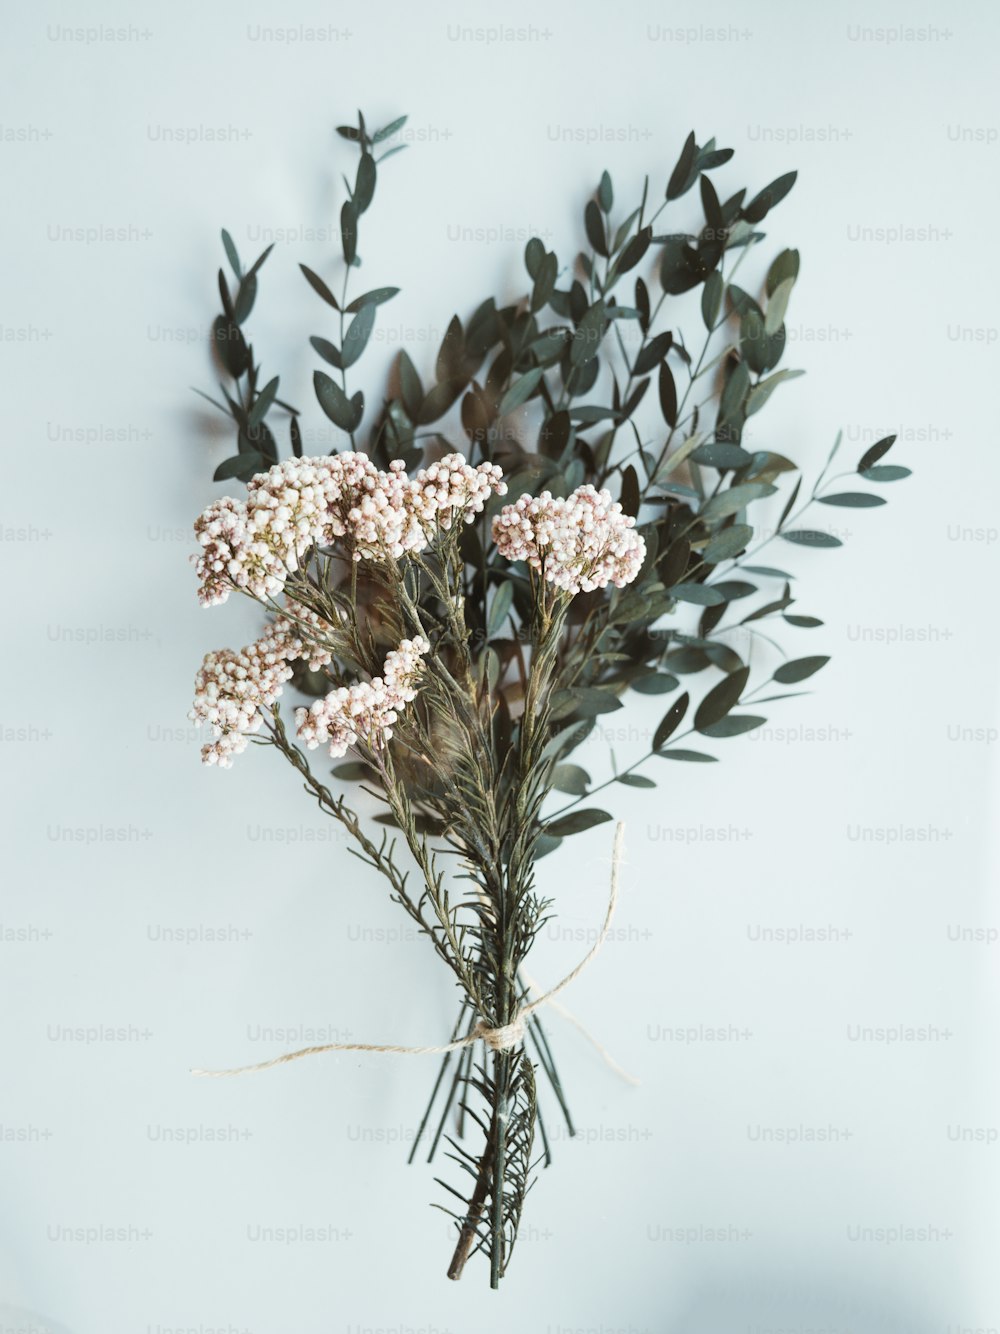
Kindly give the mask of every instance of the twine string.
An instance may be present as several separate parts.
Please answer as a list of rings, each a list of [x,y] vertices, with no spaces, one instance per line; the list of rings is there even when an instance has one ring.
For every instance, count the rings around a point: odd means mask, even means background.
[[[491,1026],[483,1020],[479,1021],[466,1036],[446,1044],[423,1046],[405,1046],[393,1044],[335,1043],[312,1046],[289,1052],[259,1063],[222,1070],[195,1069],[190,1072],[197,1077],[228,1077],[263,1071],[304,1057],[331,1052],[364,1052],[394,1055],[442,1054],[462,1049],[481,1039],[494,1052],[510,1051],[523,1043],[525,1036],[525,1019],[542,1005],[551,1004],[586,1033],[577,1020],[553,999],[588,967],[604,945],[611,926],[619,894],[619,876],[625,825],[620,821],[616,827],[612,857],[609,901],[603,923],[593,946],[569,974],[546,992],[520,1007],[511,1022],[500,1026]],[[590,1035],[586,1034],[613,1068],[631,1083],[637,1082],[617,1065],[608,1054]],[[538,988],[529,981],[532,991]]]

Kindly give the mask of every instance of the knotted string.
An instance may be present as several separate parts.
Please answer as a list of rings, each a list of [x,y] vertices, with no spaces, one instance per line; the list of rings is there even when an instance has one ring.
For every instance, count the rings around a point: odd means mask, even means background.
[[[603,946],[608,935],[617,903],[619,888],[619,875],[625,826],[620,821],[616,827],[613,850],[609,901],[604,921],[593,946],[575,968],[550,990],[521,1006],[510,1023],[494,1027],[479,1019],[467,1036],[446,1044],[427,1046],[405,1046],[390,1044],[333,1043],[307,1047],[255,1064],[223,1070],[194,1069],[191,1074],[201,1077],[227,1077],[262,1071],[308,1056],[330,1052],[365,1052],[399,1055],[443,1054],[464,1048],[481,1039],[492,1051],[499,1052],[511,1050],[523,1043],[525,1036],[525,1020],[533,1011],[546,1004],[550,1004],[581,1025],[552,999],[577,978],[592,961]],[[629,1082],[637,1082],[618,1067],[599,1044],[595,1043],[607,1061]],[[538,989],[529,982],[530,989]]]

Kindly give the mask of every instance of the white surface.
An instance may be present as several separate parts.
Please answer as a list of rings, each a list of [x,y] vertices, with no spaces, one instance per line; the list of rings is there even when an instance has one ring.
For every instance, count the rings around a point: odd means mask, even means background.
[[[23,1328],[91,1334],[328,1331],[577,1331],[937,1330],[1000,1326],[996,1211],[995,944],[949,942],[948,927],[995,928],[997,742],[950,740],[949,728],[997,729],[994,231],[997,208],[996,12],[988,6],[603,6],[429,5],[163,5],[22,6],[6,15],[3,61],[4,585],[13,623],[4,660],[5,882],[0,983],[3,1062],[0,1334]],[[331,273],[329,229],[350,150],[331,134],[360,105],[379,123],[408,111],[414,146],[388,163],[364,232],[365,284],[404,288],[379,317],[384,342],[405,339],[424,373],[452,311],[523,290],[522,243],[537,231],[566,258],[578,243],[581,206],[606,165],[623,200],[649,171],[660,190],[689,127],[738,150],[722,181],[760,186],[795,165],[801,181],[767,225],[769,252],[797,243],[805,255],[786,362],[810,373],[778,393],[757,428],[814,473],[840,425],[848,464],[887,428],[902,433],[893,457],[917,470],[878,515],[829,510],[817,517],[853,531],[842,552],[784,551],[823,630],[786,633],[790,648],[835,654],[811,696],[772,707],[771,727],[821,731],[717,743],[718,767],[660,766],[658,792],[620,792],[629,850],[618,938],[574,987],[572,1004],[644,1083],[629,1090],[556,1018],[549,1025],[581,1128],[532,1193],[519,1253],[499,1296],[475,1266],[458,1286],[444,1279],[450,1244],[430,1168],[404,1166],[406,1144],[434,1071],[420,1060],[322,1058],[244,1081],[195,1082],[187,1068],[263,1058],[299,1040],[257,1030],[308,1028],[400,1043],[437,1041],[451,1024],[451,993],[427,948],[309,804],[277,756],[251,750],[229,774],[201,770],[185,720],[193,671],[207,647],[240,642],[253,617],[234,606],[200,613],[187,563],[189,522],[214,493],[209,471],[228,451],[187,389],[211,383],[204,336],[214,310],[221,224],[252,257],[276,228],[293,231],[265,267],[252,338],[292,402],[310,403],[308,334],[323,331],[323,308],[297,275],[298,260]],[[542,883],[558,895],[559,929],[591,931],[603,912],[610,839],[606,828],[574,840],[543,866]],[[839,943],[754,944],[747,931],[803,924],[851,931]],[[895,1045],[850,1040],[851,1026],[933,1025],[951,1036]],[[554,979],[577,959],[582,943],[554,930],[538,944],[535,971]],[[634,698],[616,749],[636,754],[660,707]],[[755,1127],[850,1130],[838,1143],[767,1144]],[[722,1043],[665,1041],[662,1031],[694,1024],[752,1032]],[[880,846],[855,839],[858,828],[938,831],[931,841]],[[257,25],[324,28],[327,41],[255,41]],[[854,1241],[856,1228],[931,1228],[929,1241]],[[860,228],[930,228],[930,239],[889,243],[856,239]],[[669,1242],[665,1228],[733,1228],[732,1241]],[[499,23],[522,30],[521,40],[458,39],[456,28]],[[219,943],[164,943],[160,928],[225,929]],[[224,142],[165,143],[162,127],[227,130]],[[327,1240],[265,1243],[257,1228],[327,1229]],[[360,381],[377,393],[394,348],[375,345]],[[132,229],[121,242],[52,239],[92,226]],[[750,837],[684,841],[670,831],[731,825]],[[58,35],[82,24],[133,29],[125,41]],[[124,1028],[122,1041],[60,1039],[62,1028]],[[53,1240],[93,1226],[125,1230],[125,1241]],[[858,35],[901,23],[923,25],[923,38]],[[317,452],[328,438],[315,405],[306,414]],[[956,1127],[987,1132],[969,1144],[949,1141]],[[898,629],[913,642],[886,644],[874,632]],[[502,241],[464,239],[499,227]]]

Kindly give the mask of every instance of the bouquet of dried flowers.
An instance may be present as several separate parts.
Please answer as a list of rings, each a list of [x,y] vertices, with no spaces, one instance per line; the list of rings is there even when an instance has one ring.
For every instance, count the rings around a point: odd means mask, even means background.
[[[193,718],[212,729],[202,758],[224,768],[251,743],[272,745],[289,761],[323,811],[346,827],[358,857],[379,871],[453,977],[460,996],[455,1026],[444,1054],[417,1143],[443,1100],[432,1157],[455,1110],[460,1129],[447,1140],[464,1186],[449,1185],[457,1238],[448,1276],[458,1278],[472,1253],[486,1254],[493,1287],[507,1269],[536,1160],[551,1157],[536,1089],[536,1062],[573,1131],[561,1083],[523,964],[553,905],[539,887],[538,861],[568,837],[613,818],[589,799],[615,784],[652,789],[648,761],[708,762],[714,754],[676,744],[684,738],[730,739],[766,721],[745,707],[780,699],[827,662],[821,654],[787,658],[769,632],[776,623],[799,634],[823,623],[793,608],[792,573],[758,562],[759,549],[775,540],[816,549],[840,546],[837,536],[798,524],[808,506],[874,507],[885,502],[877,490],[829,490],[839,437],[819,478],[803,497],[795,463],[773,450],[746,447],[745,426],[794,370],[776,369],[786,347],[785,311],[800,268],[798,252],[783,249],[768,267],[759,300],[734,282],[737,269],[763,238],[758,225],[794,185],[792,172],[748,198],[746,189],[721,200],[709,176],[733,154],[689,135],[656,209],[647,182],[637,206],[615,225],[612,179],[605,172],[583,215],[588,248],[567,268],[536,238],[525,249],[530,292],[511,304],[485,300],[467,321],[451,320],[428,386],[405,351],[359,452],[366,402],[347,380],[394,288],[380,287],[348,300],[348,279],[359,265],[358,230],[404,117],[373,133],[361,117],[339,131],[361,154],[341,215],[343,279],[340,295],[304,264],[304,276],[334,316],[338,342],[316,335],[313,350],[339,377],[315,370],[316,399],[351,448],[304,458],[298,411],[278,398],[279,378],[265,381],[245,333],[266,251],[246,270],[228,233],[222,237],[234,279],[218,272],[222,309],[214,324],[216,354],[229,380],[213,403],[235,423],[238,450],[214,474],[247,482],[246,498],[215,500],[195,523],[201,603],[214,607],[236,591],[256,600],[269,618],[260,639],[241,650],[209,652],[197,677]],[[598,783],[570,757],[603,714],[622,708],[629,691],[670,697],[648,749]],[[662,320],[676,300],[700,290],[701,348]],[[689,231],[660,231],[659,216],[698,184],[703,221]],[[907,468],[880,463],[894,438],[872,445],[852,472],[876,486],[907,476]],[[762,532],[749,513],[795,477],[776,519]],[[354,782],[386,807],[369,822],[348,801]],[[282,462],[269,419],[288,415],[291,452]],[[330,780],[316,773],[305,752],[322,749],[339,763]],[[458,451],[438,424],[456,407],[465,439]],[[713,681],[694,707],[681,679],[705,675]],[[306,699],[289,719],[277,700],[288,683]]]

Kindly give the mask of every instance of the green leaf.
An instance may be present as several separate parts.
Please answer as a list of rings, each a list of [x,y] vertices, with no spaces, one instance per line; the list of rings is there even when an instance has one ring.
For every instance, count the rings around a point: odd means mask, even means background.
[[[398,366],[400,379],[401,396],[408,415],[413,420],[417,418],[424,396],[421,380],[407,352],[403,350],[400,354]]]
[[[541,381],[544,374],[544,368],[536,367],[526,372],[514,382],[500,400],[497,411],[499,416],[503,416],[520,406],[529,399]]]
[[[829,656],[818,655],[805,657],[783,663],[773,674],[772,679],[781,684],[793,684],[808,678],[821,669],[830,660]]]
[[[246,481],[258,473],[266,471],[269,465],[263,455],[255,451],[249,451],[237,454],[224,461],[217,467],[213,476],[213,481],[222,481],[234,477]]]
[[[657,785],[655,781],[647,777],[632,773],[624,773],[616,776],[616,781],[624,785],[636,788],[648,789],[655,788]]]
[[[749,667],[742,667],[727,675],[708,692],[701,702],[695,714],[695,729],[702,731],[720,721],[737,704],[749,678]]]
[[[684,692],[670,707],[658,726],[653,738],[652,748],[653,752],[660,752],[669,738],[676,730],[686,713],[690,700],[689,692]]]
[[[676,761],[705,763],[706,762],[717,762],[717,757],[704,753],[682,748],[668,748],[658,752],[659,758]]]
[[[690,188],[694,181],[696,173],[695,163],[697,151],[697,146],[693,130],[688,135],[680,156],[668,182],[666,190],[666,200],[676,199]]]
[[[599,206],[593,199],[586,204],[584,217],[586,234],[590,244],[597,254],[603,257],[608,257],[608,249],[604,223]]]
[[[237,279],[242,278],[242,271],[237,251],[230,235],[226,229],[222,229],[221,234],[223,245],[231,266]]]
[[[698,447],[690,456],[694,462],[720,469],[734,469],[743,467],[750,463],[753,456],[740,446],[722,443],[708,443]]]
[[[650,245],[652,236],[652,228],[647,226],[630,239],[615,264],[615,268],[619,276],[628,272],[638,264],[644,257]]]
[[[824,625],[823,621],[818,618],[810,616],[787,613],[783,613],[783,619],[791,625],[802,628],[816,628]]]
[[[746,411],[748,417],[759,411],[766,403],[777,386],[784,381],[797,378],[805,373],[800,370],[784,369],[759,382],[751,390],[747,400]]]
[[[766,718],[758,715],[739,715],[731,714],[716,723],[700,729],[704,735],[714,738],[719,739],[740,735],[757,728],[766,722]]]
[[[274,402],[279,385],[279,377],[274,377],[260,392],[247,417],[248,428],[252,430],[259,426]]]
[[[574,712],[583,717],[591,717],[615,711],[623,707],[620,699],[611,691],[594,687],[569,687],[554,692],[551,706],[553,717],[562,717]]]
[[[612,182],[608,172],[605,170],[602,174],[598,190],[598,199],[601,210],[606,214],[610,212],[613,206],[613,191]]]
[[[770,267],[767,275],[765,287],[766,294],[770,298],[782,282],[790,279],[794,281],[798,276],[800,265],[799,251],[792,249],[785,249],[775,258]]]
[[[885,483],[903,479],[912,475],[910,469],[901,465],[881,465],[867,468],[859,473],[864,479],[872,482]]]
[[[875,464],[890,450],[896,439],[896,435],[890,435],[873,444],[864,454],[857,465],[857,472],[862,475]]]
[[[341,226],[341,237],[344,260],[348,265],[352,265],[356,257],[358,217],[358,212],[352,202],[346,200],[342,207],[340,216]]]
[[[676,427],[678,412],[678,404],[676,387],[674,379],[668,363],[664,360],[660,364],[658,386],[661,411],[667,425],[672,429]]]
[[[584,365],[596,356],[602,339],[605,319],[604,302],[599,300],[588,308],[576,328],[570,348],[570,363],[575,367]]]
[[[331,342],[319,336],[311,336],[309,341],[316,352],[329,364],[338,369],[343,369],[343,363],[339,349]]]
[[[632,368],[632,375],[637,377],[645,374],[650,371],[665,358],[673,343],[672,332],[662,332],[649,341],[638,353]]]
[[[555,766],[552,775],[552,786],[558,790],[576,796],[583,796],[592,782],[589,773],[579,765],[568,763],[563,763]]]
[[[349,400],[343,390],[326,373],[316,370],[313,376],[314,387],[317,399],[323,411],[339,428],[352,433],[360,423],[363,410],[363,399],[359,393]]]
[[[734,557],[743,551],[753,536],[754,528],[747,524],[739,524],[723,530],[709,542],[703,553],[705,563],[712,564]]]
[[[370,780],[373,776],[371,768],[367,765],[358,761],[349,761],[333,767],[332,774],[343,781],[357,781]]]
[[[709,275],[704,284],[701,301],[701,309],[703,321],[707,330],[711,331],[717,322],[722,301],[723,293],[723,279],[719,270],[715,269]]]
[[[738,512],[754,501],[773,494],[777,489],[772,483],[752,482],[733,486],[711,498],[702,509],[701,514],[704,519],[723,518]]]
[[[817,497],[819,502],[828,505],[851,508],[870,508],[883,505],[887,502],[882,497],[868,493],[844,492]]]
[[[514,589],[512,582],[506,580],[496,588],[490,608],[487,623],[487,636],[490,638],[499,633],[505,622],[512,606]]]
[[[537,237],[531,237],[525,246],[524,259],[526,268],[533,281],[537,280],[546,252],[543,242]]]
[[[788,573],[775,567],[751,565],[746,565],[741,567],[745,572],[757,574],[767,577],[780,578],[778,579],[789,580],[795,577]]]
[[[376,181],[376,167],[374,158],[367,152],[363,152],[358,164],[354,193],[352,201],[358,215],[363,214],[369,206],[373,197]]]
[[[742,210],[743,216],[748,222],[756,223],[762,220],[770,210],[787,195],[795,183],[798,172],[792,171],[778,178],[763,190]]]
[[[380,143],[390,137],[401,129],[408,119],[407,115],[402,115],[374,133],[371,140],[375,144]]]
[[[668,693],[677,688],[679,682],[676,677],[668,673],[655,672],[634,679],[630,682],[631,688],[641,694],[648,695],[656,695]]]
[[[309,283],[321,298],[334,309],[339,311],[340,307],[335,297],[325,283],[318,275],[305,265],[300,263],[299,267]]]
[[[245,322],[251,312],[255,301],[257,290],[257,284],[256,277],[252,274],[247,274],[240,283],[234,307],[235,316],[238,324]]]
[[[545,826],[545,834],[549,837],[559,838],[585,831],[604,823],[611,821],[613,817],[608,812],[595,808],[591,808],[580,811],[573,812],[551,822]]]
[[[356,313],[365,305],[377,306],[391,299],[401,290],[396,287],[381,287],[368,292],[356,298],[344,308],[346,313]]]
[[[779,284],[773,293],[765,311],[765,331],[769,336],[777,333],[784,323],[789,298],[795,282],[795,278],[787,278]]]
[[[342,356],[344,369],[352,366],[360,357],[369,339],[374,323],[376,307],[372,305],[364,305],[352,321],[345,335]]]
[[[782,539],[797,545],[810,546],[820,548],[835,548],[843,545],[841,540],[829,534],[815,530],[795,530],[779,534]]]
[[[717,590],[708,585],[689,582],[682,582],[669,589],[670,595],[678,600],[704,606],[714,606],[722,603],[726,600]]]

